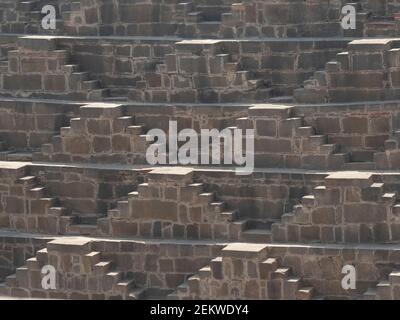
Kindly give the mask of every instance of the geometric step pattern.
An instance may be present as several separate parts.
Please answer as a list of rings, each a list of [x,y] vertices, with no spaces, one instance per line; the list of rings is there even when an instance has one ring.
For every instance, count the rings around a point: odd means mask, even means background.
[[[299,242],[306,243],[311,242],[334,243],[386,243],[399,242],[400,218],[400,206],[397,202],[397,192],[388,190],[384,183],[378,183],[373,181],[372,173],[350,172],[334,172],[325,178],[325,185],[315,187],[313,194],[302,196],[301,204],[294,206],[293,212],[284,214],[280,223],[272,224],[272,235],[273,241],[284,242]]]
[[[209,40],[194,41],[187,40],[175,43],[176,53],[166,55],[166,63],[157,65],[156,73],[148,75],[147,79],[137,82],[136,88],[130,91],[130,98],[137,101],[166,102],[196,102],[211,103],[216,102],[265,101],[272,95],[272,89],[268,86],[267,75],[261,71],[253,72],[242,70],[239,62],[235,61],[232,56],[224,51],[223,43],[219,41]]]
[[[48,243],[46,248],[38,251],[35,257],[28,259],[25,266],[17,268],[15,274],[7,277],[4,285],[0,285],[0,294],[16,297],[45,298],[60,299],[95,299],[99,300],[110,299],[119,299],[136,300],[145,297],[145,290],[137,287],[134,280],[127,274],[118,270],[112,261],[102,258],[101,253],[91,250],[91,245],[90,241],[82,238],[66,238],[54,240]],[[56,271],[56,289],[44,289],[42,284],[44,275],[40,272],[45,265],[50,265],[54,267]]]
[[[28,97],[41,97],[80,100],[101,100],[108,96],[108,90],[101,88],[100,81],[91,79],[88,72],[82,72],[77,64],[71,64],[68,51],[63,49],[61,50],[57,49],[57,43],[55,38],[48,36],[27,36],[18,38],[18,49],[8,52],[8,68],[5,72],[1,74],[2,84],[0,90],[3,94],[8,95]]]
[[[142,164],[146,163],[146,151],[151,142],[147,142],[148,135],[144,134],[144,129],[143,125],[134,124],[134,116],[123,116],[123,106],[119,104],[101,103],[91,103],[80,108],[80,118],[75,118],[71,119],[69,127],[62,127],[60,135],[54,136],[51,143],[42,145],[42,149],[40,153],[34,154],[34,160],[62,162],[86,162],[109,163],[134,164]]]
[[[194,170],[183,168],[159,168],[148,173],[148,181],[139,185],[137,191],[129,193],[127,200],[118,202],[117,208],[108,211],[108,217],[98,220],[99,231],[101,235],[118,236],[131,236],[182,239],[218,239],[233,240],[250,239],[256,242],[267,242],[271,241],[270,224],[249,220],[242,218],[237,210],[230,210],[225,202],[218,199],[213,192],[209,192],[203,184],[193,182]]]
[[[191,277],[173,293],[168,298],[173,299],[251,299],[274,300],[309,300],[313,298],[315,294],[313,287],[306,286],[301,279],[292,274],[291,268],[287,268],[280,265],[279,259],[269,258],[267,252],[267,246],[261,244],[243,243],[232,243],[222,249],[221,256],[211,260],[209,265],[200,269],[197,274]]]
[[[364,293],[363,298],[365,300],[400,300],[400,271],[394,269],[389,275],[387,280],[380,281],[375,288],[370,288]]]

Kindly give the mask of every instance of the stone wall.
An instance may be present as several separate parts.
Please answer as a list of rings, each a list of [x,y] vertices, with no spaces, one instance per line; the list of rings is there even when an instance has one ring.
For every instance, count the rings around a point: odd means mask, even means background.
[[[200,102],[204,103],[217,102],[264,101],[275,95],[288,95],[316,70],[322,68],[326,61],[334,57],[342,43],[322,41],[300,42],[294,41],[289,44],[285,43],[269,41],[236,41],[186,40],[188,41],[176,42],[173,54],[168,54],[163,64],[159,65],[153,74],[147,74],[148,77],[137,83],[137,88],[131,91],[130,96],[132,100],[160,102]]]
[[[7,234],[3,233],[0,237],[0,259],[1,263],[0,268],[0,281],[3,282],[7,276],[14,273],[16,268],[20,267],[24,265],[26,260],[34,256],[37,251],[44,248],[49,238],[42,237],[32,238],[12,235],[11,233]]]
[[[325,178],[325,184],[315,188],[312,194],[303,197],[300,205],[294,207],[293,212],[282,216],[282,221],[272,226],[273,241],[294,242],[350,243],[393,243],[399,241],[398,235],[399,221],[398,215],[397,192],[388,190],[384,183],[374,182],[373,175],[369,173],[334,173]]]
[[[68,124],[70,118],[76,116],[79,109],[79,104],[67,104],[25,101],[19,101],[11,99],[6,99],[0,102],[0,140],[7,141],[6,149],[19,151],[40,149],[42,144],[50,142],[53,136],[59,134],[60,128]]]
[[[109,92],[105,89],[101,89],[101,83],[97,80],[90,80],[88,72],[80,72],[79,66],[75,64],[71,64],[68,51],[64,50],[58,50],[55,38],[42,36],[27,36],[18,38],[18,50],[8,51],[8,66],[5,71],[1,76],[1,90],[4,95],[31,97],[57,97],[63,99],[86,100],[97,100],[107,96]]]
[[[304,103],[342,102],[361,101],[370,101],[395,100],[399,94],[399,85],[398,81],[399,67],[399,49],[394,41],[387,39],[364,39],[352,41],[348,46],[348,51],[339,53],[336,57],[336,60],[327,63],[324,71],[316,72],[312,78],[304,82],[304,89],[299,89],[295,90],[294,97],[297,102]]]
[[[16,269],[16,275],[7,277],[5,290],[12,296],[25,297],[69,299],[125,299],[162,298],[183,282],[191,274],[208,262],[223,246],[218,244],[174,243],[170,242],[158,243],[131,241],[116,241],[88,240],[84,238],[61,238],[49,242],[44,249],[36,252],[36,257],[26,261],[26,265]],[[57,268],[57,281],[55,290],[44,290],[41,286],[41,278],[40,269],[47,263]]]

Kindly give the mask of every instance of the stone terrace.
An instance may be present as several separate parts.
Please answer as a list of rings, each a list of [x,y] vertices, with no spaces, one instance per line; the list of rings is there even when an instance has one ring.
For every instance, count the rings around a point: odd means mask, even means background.
[[[0,0],[0,298],[97,299],[237,299],[292,300],[366,299],[370,300],[399,299],[400,251],[400,0],[365,0],[350,2],[339,0],[247,0],[242,2],[201,0],[137,0],[26,1]],[[184,166],[173,162],[168,165],[150,166],[145,151],[161,144],[151,139],[150,129],[161,129],[169,133],[171,121],[175,121],[178,130],[226,129],[239,132],[254,129],[254,171],[248,175],[237,175],[232,165],[220,165],[223,155],[207,157],[215,162]],[[356,30],[341,29],[342,7],[350,3],[357,10]],[[41,8],[47,3],[56,6],[56,30],[43,30]],[[357,289],[345,290],[341,285],[344,265],[354,265],[357,273]],[[43,289],[41,269],[48,264],[56,267],[56,289]],[[173,149],[169,140],[162,155]]]

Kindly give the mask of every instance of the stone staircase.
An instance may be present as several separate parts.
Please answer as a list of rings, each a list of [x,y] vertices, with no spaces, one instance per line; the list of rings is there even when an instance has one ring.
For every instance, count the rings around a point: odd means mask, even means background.
[[[273,92],[266,74],[261,71],[255,71],[243,70],[240,61],[235,61],[232,55],[224,51],[223,42],[210,40],[188,40],[175,43],[176,53],[167,55],[165,64],[158,64],[155,75],[148,81],[144,80],[137,83],[136,88],[130,91],[129,96],[132,100],[159,102],[200,102],[204,103],[223,102],[258,101],[266,101],[272,96]]]
[[[18,179],[15,189],[20,191],[14,193],[13,196],[18,196],[21,203],[26,202],[25,216],[17,215],[10,215],[10,227],[15,230],[33,232],[38,232],[46,234],[82,235],[93,236],[97,234],[97,228],[96,224],[98,219],[105,216],[100,213],[81,213],[70,209],[62,205],[62,201],[57,197],[53,196],[47,188],[41,185],[38,178],[34,176],[25,176]],[[10,199],[9,207],[13,204]]]
[[[136,300],[143,298],[145,295],[145,289],[137,287],[133,278],[123,272],[119,271],[114,262],[102,257],[101,253],[96,251],[92,251],[90,241],[83,238],[65,238],[51,241],[47,244],[47,248],[41,250],[37,252],[35,257],[28,259],[25,266],[17,268],[15,274],[7,277],[5,283],[0,286],[0,293],[12,297],[48,298],[63,299],[113,299]],[[49,263],[56,268],[56,289],[49,290],[42,287],[42,280],[41,269]]]
[[[230,209],[227,203],[219,199],[214,192],[207,191],[204,184],[193,181],[193,170],[189,169],[167,168],[153,170],[149,172],[148,182],[140,184],[137,191],[129,193],[127,200],[118,201],[115,209],[109,210],[108,217],[98,220],[98,229],[101,235],[166,238],[183,239],[224,239],[265,243],[271,240],[270,226],[274,221],[258,219],[250,219],[240,215],[239,211]]]
[[[236,299],[240,297],[244,299],[285,300],[309,300],[313,298],[315,294],[313,287],[304,285],[302,279],[293,275],[291,268],[282,267],[278,259],[268,257],[268,250],[267,246],[261,244],[245,243],[233,243],[222,249],[221,256],[211,260],[210,264],[200,269],[196,275],[192,276],[183,284],[178,287],[176,291],[169,296],[170,299]],[[229,269],[229,273],[224,271]]]
[[[41,152],[34,154],[34,159],[44,161],[69,162],[73,161],[84,162],[98,162],[107,163],[118,162],[124,164],[145,164],[146,149],[152,144],[150,137],[145,133],[144,125],[134,123],[134,116],[126,115],[123,114],[123,105],[108,103],[94,103],[85,105],[80,108],[80,118],[75,118],[71,119],[69,127],[62,127],[59,135],[53,137],[51,143],[42,145]]]
[[[293,212],[283,214],[280,222],[272,225],[272,241],[340,243],[391,243],[399,241],[398,235],[399,209],[397,191],[389,190],[384,183],[374,182],[371,173],[353,172],[338,172],[328,175],[325,179],[325,184],[315,187],[312,194],[303,196],[300,204],[294,206]]]
[[[184,2],[177,4],[175,18],[177,22],[181,24],[178,29],[178,34],[184,37],[217,38],[220,31],[224,15],[230,13],[232,5],[235,1],[226,1],[222,4],[216,4],[214,1],[206,0],[198,1]]]
[[[109,91],[101,87],[100,81],[91,79],[89,73],[81,71],[77,64],[70,64],[70,58],[67,50],[58,50],[55,38],[44,36],[27,36],[18,39],[18,50],[13,50],[8,52],[8,69],[1,76],[3,80],[1,90],[3,94],[30,97],[39,97],[58,98],[80,100],[101,100],[109,95]],[[5,63],[3,63],[3,68],[6,68]]]
[[[340,168],[348,161],[349,157],[347,153],[342,153],[339,143],[329,143],[329,136],[317,133],[315,128],[306,124],[303,117],[299,117],[294,114],[294,108],[288,105],[270,104],[259,105],[249,108],[247,117],[238,118],[236,121],[236,128],[243,130],[250,129],[255,129],[255,160],[256,166],[265,167],[305,168],[332,169]]]
[[[363,298],[365,300],[399,300],[400,298],[399,294],[400,278],[400,272],[397,270],[391,271],[388,277],[388,280],[383,280],[378,283],[375,288],[370,288],[364,293]]]
[[[385,141],[384,146],[384,152],[378,152],[374,153],[374,160],[377,169],[396,169],[400,168],[400,164],[398,161],[399,150],[400,136],[400,130],[395,130],[388,140]]]
[[[398,60],[399,50],[396,43],[389,39],[364,39],[352,41],[348,45],[348,51],[337,53],[336,60],[327,62],[324,70],[315,72],[311,78],[303,83],[303,88],[294,91],[294,98],[296,102],[309,104],[337,102],[368,101],[376,101],[396,99],[398,96],[398,88],[397,75],[400,69]]]

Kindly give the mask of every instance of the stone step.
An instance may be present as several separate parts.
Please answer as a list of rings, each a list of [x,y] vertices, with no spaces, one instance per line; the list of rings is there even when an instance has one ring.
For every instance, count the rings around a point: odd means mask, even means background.
[[[281,267],[272,272],[271,278],[274,279],[284,279],[288,278],[291,274],[291,269],[286,267]]]
[[[303,196],[301,200],[302,205],[309,207],[314,206],[316,202],[315,196],[313,195],[305,195],[307,196]]]
[[[325,135],[311,135],[309,138],[310,142],[314,145],[317,146],[321,146],[327,143],[327,136]]]
[[[296,292],[296,299],[299,300],[310,300],[314,297],[315,293],[315,289],[312,287],[304,287],[300,289]]]
[[[28,275],[29,270],[27,266],[21,266],[23,267],[16,268],[16,273],[15,273],[17,281],[17,286],[22,287],[26,285],[29,278],[29,273]]]
[[[213,202],[215,198],[215,194],[213,193],[206,192],[208,193],[203,193],[199,194],[199,199],[201,202],[201,203],[205,204],[209,204]]]
[[[24,12],[28,12],[36,9],[38,4],[38,1],[19,1],[21,2],[17,3],[16,10],[19,11]]]
[[[120,281],[121,281],[123,277],[123,273],[119,271],[110,271],[109,273],[108,271],[104,277],[104,282],[111,288],[115,288]]]
[[[337,153],[339,151],[340,147],[338,144],[324,144],[320,146],[320,151],[322,154],[326,154],[328,155]]]
[[[212,202],[209,204],[212,209],[215,213],[221,213],[225,210],[226,206],[226,203],[224,202]]]
[[[210,265],[211,273],[214,277],[217,277],[221,275],[222,271],[222,267],[223,257],[216,257],[210,261]],[[179,287],[180,292],[181,290],[185,291],[188,290],[187,284],[186,283],[181,287],[180,285]]]
[[[93,266],[93,272],[96,274],[102,274],[104,275],[111,271],[112,263],[111,261],[101,261]]]
[[[59,253],[59,252],[79,255],[83,256],[91,252],[92,252],[91,247],[91,240],[86,238],[80,237],[64,237],[62,238],[58,238],[54,240],[47,243],[47,251],[41,253],[47,255],[47,252],[51,253],[54,252]],[[38,253],[36,256],[40,262],[40,260]]]
[[[91,271],[94,269],[94,265],[99,264],[97,263],[101,262],[101,253],[96,251],[94,251],[85,255],[83,261],[84,261],[84,265],[86,269],[86,271],[90,272]]]
[[[31,198],[37,199],[44,198],[47,194],[47,189],[43,187],[37,187],[30,189],[28,192],[28,196]]]
[[[128,300],[140,300],[144,298],[145,296],[145,289],[141,288],[136,288],[132,290],[131,290],[128,295]]]
[[[233,211],[224,211],[220,213],[219,214],[220,219],[227,222],[231,222],[237,220],[239,217],[239,212],[235,210]]]
[[[38,179],[34,176],[26,176],[21,178],[20,179],[19,177],[18,182],[22,184],[26,187],[28,188],[34,186],[36,186],[37,180]]]
[[[315,128],[311,126],[304,126],[296,128],[296,133],[298,136],[305,137],[310,137],[314,135],[315,135]]]
[[[302,287],[302,279],[297,277],[289,277],[289,278],[285,280],[283,284],[283,288],[284,298],[287,299],[293,300],[297,299],[297,295],[299,291]]]
[[[57,198],[47,197],[43,197],[36,199],[32,198],[30,202],[30,209],[32,213],[41,214],[46,214],[48,209],[57,205],[58,204],[58,200]]]
[[[280,105],[268,104],[261,104],[263,105],[259,105],[252,107],[250,107],[248,111],[250,119],[252,117],[253,117],[260,118],[258,117],[272,118],[285,119],[290,117],[291,116],[293,107],[291,106]]]
[[[135,288],[135,281],[132,279],[126,279],[121,281],[120,281],[116,284],[115,289],[115,291],[125,296],[130,294],[131,290]]]
[[[223,258],[227,257],[234,258],[255,259],[259,259],[260,261],[266,257],[267,251],[267,246],[262,244],[246,243],[232,243],[223,248],[221,252]]]
[[[208,266],[201,268],[198,272],[198,277],[199,275],[200,279],[205,279],[210,277],[211,275],[211,267],[209,266]]]
[[[279,263],[278,259],[274,258],[268,258],[260,263],[259,262],[260,273],[260,277],[263,279],[270,279],[271,276],[273,272],[274,272],[278,269],[279,265]]]
[[[61,68],[62,71],[68,74],[77,73],[78,73],[80,69],[79,66],[80,65],[74,64],[66,64],[68,65],[63,65]]]
[[[72,72],[71,75],[71,80],[75,80],[81,82],[89,80],[89,72]]]
[[[391,300],[392,298],[390,292],[391,294],[391,282],[389,281],[381,281],[377,284],[376,289],[376,297],[377,297],[381,300]]]
[[[47,214],[49,215],[58,216],[58,217],[62,216],[66,216],[70,214],[70,210],[64,207],[51,207],[47,210]]]
[[[26,260],[26,264],[28,269],[31,270],[39,270],[40,266],[40,264],[37,258],[35,257],[31,258],[30,258]]]
[[[400,271],[398,270],[394,270],[396,271],[392,271],[389,275],[389,280],[391,284],[400,285]]]
[[[382,201],[387,204],[395,205],[395,204],[397,200],[397,193],[384,193],[381,198]]]
[[[48,252],[47,248],[43,248],[45,249],[38,250],[36,253],[36,258],[40,265],[41,266],[46,265],[48,262]]]
[[[128,126],[126,129],[127,133],[133,135],[142,135],[143,131],[143,126],[139,125],[131,125],[133,126]]]

